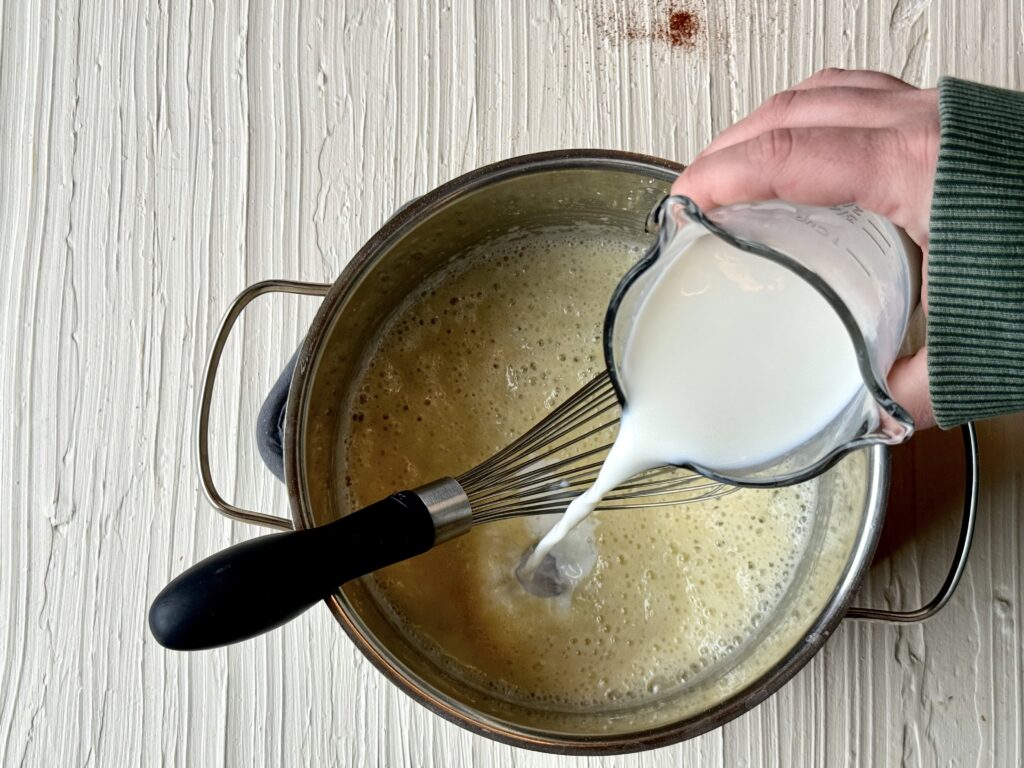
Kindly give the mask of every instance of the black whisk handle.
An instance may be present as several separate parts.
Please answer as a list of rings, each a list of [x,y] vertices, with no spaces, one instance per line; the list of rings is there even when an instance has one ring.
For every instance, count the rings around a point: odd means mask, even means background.
[[[179,575],[159,593],[149,611],[149,626],[155,638],[162,646],[176,650],[202,650],[241,641],[278,627],[328,596],[339,586],[352,579],[429,550],[435,543],[434,523],[426,504],[414,493],[405,490],[322,527],[262,536],[236,545],[210,556]]]

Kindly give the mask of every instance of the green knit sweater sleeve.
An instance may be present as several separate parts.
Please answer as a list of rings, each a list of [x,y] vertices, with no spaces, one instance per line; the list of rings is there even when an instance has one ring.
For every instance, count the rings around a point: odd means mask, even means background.
[[[939,82],[940,146],[931,213],[928,262],[928,366],[931,392],[937,423],[943,427],[1024,409],[1024,94],[989,87],[946,77]]]

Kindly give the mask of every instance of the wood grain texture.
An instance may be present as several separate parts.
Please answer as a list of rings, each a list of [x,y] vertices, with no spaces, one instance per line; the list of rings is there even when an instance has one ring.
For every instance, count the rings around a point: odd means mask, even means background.
[[[325,609],[317,608],[281,631],[238,647],[188,656],[163,652],[144,628],[147,603],[170,577],[204,555],[259,531],[225,522],[201,500],[191,455],[197,384],[215,325],[231,298],[247,284],[270,276],[329,281],[398,204],[464,171],[507,156],[560,147],[617,147],[686,161],[720,130],[776,91],[824,66],[878,68],[928,86],[943,72],[1019,89],[1024,85],[1024,2],[1017,0],[706,1],[690,3],[703,28],[692,50],[644,40],[616,40],[621,24],[658,24],[665,5],[647,2],[503,0],[189,3],[1,0],[0,5],[0,265],[0,609],[0,765],[721,765],[1019,765],[1024,762],[1021,503],[1024,418],[1007,418],[982,425],[983,497],[975,550],[961,589],[942,615],[923,626],[846,625],[787,688],[750,714],[705,737],[647,755],[588,761],[531,754],[488,742],[436,718],[395,690],[358,655]],[[312,299],[262,299],[228,349],[213,422],[215,471],[229,498],[262,511],[285,511],[285,494],[259,463],[250,434],[259,401],[312,317]],[[957,438],[934,433],[901,452],[891,529],[861,600],[907,606],[925,600],[941,579],[956,529]]]

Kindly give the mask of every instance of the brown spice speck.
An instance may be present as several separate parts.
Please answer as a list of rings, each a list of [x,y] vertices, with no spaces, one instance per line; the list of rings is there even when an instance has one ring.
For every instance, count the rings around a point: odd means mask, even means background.
[[[695,40],[700,30],[700,22],[696,14],[686,10],[675,10],[670,13],[667,27],[668,41],[672,46],[692,47]]]
[[[689,3],[669,2],[655,7],[656,20],[651,23],[646,18],[628,14],[624,19],[616,15],[598,20],[598,29],[605,38],[614,42],[648,40],[665,43],[675,48],[694,49],[702,31],[701,15],[694,11]]]

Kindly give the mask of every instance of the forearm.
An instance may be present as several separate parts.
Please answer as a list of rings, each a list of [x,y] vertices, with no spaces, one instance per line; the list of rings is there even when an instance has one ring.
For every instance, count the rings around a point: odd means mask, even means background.
[[[941,427],[1024,409],[1024,95],[944,77],[939,85],[941,130],[939,154],[930,219],[928,271],[928,366],[931,396],[937,421]]]

